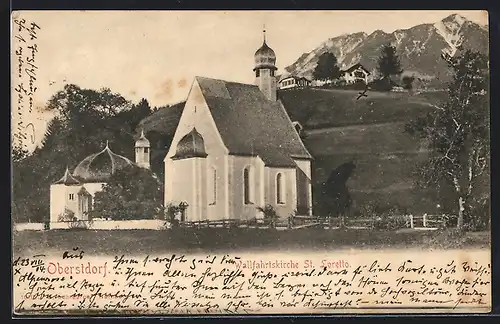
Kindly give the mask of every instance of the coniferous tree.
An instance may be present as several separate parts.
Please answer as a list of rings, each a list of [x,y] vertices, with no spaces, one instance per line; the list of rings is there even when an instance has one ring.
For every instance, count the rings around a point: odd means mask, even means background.
[[[326,81],[327,80],[331,81],[337,79],[340,75],[340,70],[337,64],[337,59],[334,54],[329,52],[325,52],[319,57],[318,62],[313,73],[313,79]]]
[[[402,71],[403,73],[398,55],[396,53],[396,48],[389,44],[383,46],[381,50],[381,55],[378,60],[378,65],[377,69],[380,74],[381,78],[389,87],[389,89],[392,88],[392,82],[391,77],[397,75],[401,75]]]

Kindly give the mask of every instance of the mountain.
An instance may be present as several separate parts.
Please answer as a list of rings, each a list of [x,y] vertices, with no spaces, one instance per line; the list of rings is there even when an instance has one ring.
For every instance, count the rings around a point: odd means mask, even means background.
[[[428,80],[431,85],[441,84],[449,80],[449,70],[445,61],[440,57],[444,53],[453,56],[463,50],[470,48],[488,53],[488,31],[487,27],[475,23],[455,13],[434,24],[421,24],[408,29],[400,29],[388,34],[381,30],[377,30],[370,34],[362,32],[343,35],[329,39],[313,50],[300,56],[296,62],[285,68],[285,74],[290,74],[312,78],[312,74],[320,55],[326,52],[331,52],[336,56],[341,68],[345,69],[359,62],[374,74],[376,73],[377,62],[382,46],[389,43],[395,47],[405,74],[414,74],[423,79]]]

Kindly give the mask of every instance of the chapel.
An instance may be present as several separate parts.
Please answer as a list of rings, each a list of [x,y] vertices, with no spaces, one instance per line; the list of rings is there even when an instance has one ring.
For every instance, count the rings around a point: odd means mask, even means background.
[[[182,203],[187,207],[181,217],[181,221],[196,221],[232,219],[248,220],[260,216],[256,207],[273,206],[280,217],[286,217],[292,214],[312,215],[311,156],[300,138],[281,101],[277,100],[276,53],[266,44],[265,30],[263,44],[254,54],[254,84],[246,84],[203,77],[194,78],[170,147],[164,159],[165,179],[165,205]]]
[[[121,155],[115,153],[110,149],[108,141],[101,151],[90,155],[83,159],[76,167],[71,174],[67,167],[64,175],[50,186],[50,223],[63,221],[64,216],[70,214],[78,220],[89,220],[89,212],[92,210],[95,193],[102,190],[108,179],[118,170],[134,165],[146,169],[150,169],[150,144],[143,131],[135,143],[135,163],[129,159]]]

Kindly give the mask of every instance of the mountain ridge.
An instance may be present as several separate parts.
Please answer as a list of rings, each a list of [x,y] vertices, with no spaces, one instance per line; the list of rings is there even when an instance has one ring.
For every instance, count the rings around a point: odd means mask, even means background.
[[[337,57],[339,68],[345,69],[359,62],[374,75],[376,75],[377,60],[382,46],[389,43],[396,47],[396,52],[400,59],[403,70],[403,75],[412,74],[424,80],[431,86],[439,85],[448,81],[451,77],[449,69],[445,61],[440,57],[444,55],[456,56],[463,50],[471,48],[488,54],[488,27],[473,22],[458,14],[454,14],[434,23],[426,23],[403,29],[398,29],[390,33],[380,30],[376,30],[371,33],[361,32],[346,34],[330,38],[308,53],[304,53],[292,64],[286,67],[284,75],[289,74],[311,78],[320,55],[326,52],[331,52]]]

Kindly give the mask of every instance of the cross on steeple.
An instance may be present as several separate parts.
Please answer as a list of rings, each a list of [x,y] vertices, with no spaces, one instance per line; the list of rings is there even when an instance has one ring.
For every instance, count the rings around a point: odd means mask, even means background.
[[[263,24],[263,38],[264,44],[266,41],[266,33],[265,24]]]

